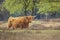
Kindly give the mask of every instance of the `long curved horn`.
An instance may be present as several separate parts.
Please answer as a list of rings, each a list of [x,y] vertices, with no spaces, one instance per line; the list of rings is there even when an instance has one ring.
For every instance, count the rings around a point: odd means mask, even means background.
[[[37,16],[32,16],[35,18]]]

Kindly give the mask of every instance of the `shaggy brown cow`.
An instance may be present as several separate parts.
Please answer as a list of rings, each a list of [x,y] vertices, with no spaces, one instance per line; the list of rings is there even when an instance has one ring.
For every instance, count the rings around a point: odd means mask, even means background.
[[[13,28],[16,29],[18,27],[22,28],[22,26],[25,21],[25,17],[20,17],[15,20],[14,21],[12,24]]]
[[[16,18],[10,17],[8,21],[9,24],[8,24],[10,28],[11,26],[15,29],[18,27],[22,28],[20,29],[24,28],[28,28],[29,27],[29,23],[31,23],[31,22],[34,17],[32,16],[22,16],[24,17],[20,17]]]

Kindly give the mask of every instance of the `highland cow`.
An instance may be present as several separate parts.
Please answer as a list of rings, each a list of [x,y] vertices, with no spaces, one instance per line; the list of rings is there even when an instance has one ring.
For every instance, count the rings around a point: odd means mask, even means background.
[[[9,28],[12,27],[15,29],[19,27],[22,29],[25,28],[29,28],[29,23],[31,23],[33,18],[35,17],[32,16],[22,16],[24,17],[12,18],[14,17],[9,17],[8,22],[8,26]]]

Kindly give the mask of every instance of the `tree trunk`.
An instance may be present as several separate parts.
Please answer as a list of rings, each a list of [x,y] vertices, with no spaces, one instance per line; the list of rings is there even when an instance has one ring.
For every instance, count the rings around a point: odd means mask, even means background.
[[[27,12],[25,7],[25,16],[27,16]]]
[[[34,1],[33,2],[32,13],[32,17],[34,15],[35,9],[35,4],[36,0]]]
[[[31,14],[33,17],[34,13],[34,6],[32,9],[32,14]]]
[[[27,9],[26,11],[27,7],[26,2],[25,4],[25,8],[24,6],[25,11],[23,12],[25,12],[25,16],[27,16]]]
[[[48,20],[48,14],[46,12],[45,16],[47,17],[45,18],[47,22]]]

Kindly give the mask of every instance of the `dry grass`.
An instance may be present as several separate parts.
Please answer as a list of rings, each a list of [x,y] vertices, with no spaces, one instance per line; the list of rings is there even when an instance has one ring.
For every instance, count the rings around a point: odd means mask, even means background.
[[[0,31],[0,40],[60,40],[60,31],[58,30],[10,30],[10,32],[7,31],[9,30],[3,30],[5,31]],[[19,32],[18,33],[18,31],[19,31]]]
[[[59,19],[54,20],[56,19],[51,19],[47,21],[45,20],[46,21],[40,20],[36,21],[38,20],[32,22],[30,25],[33,25],[31,26],[32,28],[33,29],[57,29],[58,30],[59,29],[60,31],[60,21],[59,23],[60,19],[58,20]]]

